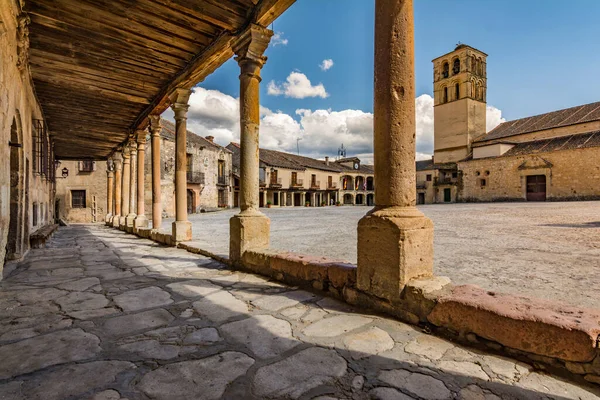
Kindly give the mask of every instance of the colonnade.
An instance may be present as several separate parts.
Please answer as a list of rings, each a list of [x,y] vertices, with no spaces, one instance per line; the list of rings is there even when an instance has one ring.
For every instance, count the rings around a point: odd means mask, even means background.
[[[375,25],[374,130],[375,180],[375,207],[358,222],[358,256],[357,285],[359,289],[385,299],[391,300],[397,298],[406,282],[415,277],[431,276],[433,271],[433,223],[416,209],[415,160],[415,101],[414,52],[413,0],[376,0]],[[269,247],[270,221],[259,209],[259,90],[261,70],[267,60],[264,53],[274,32],[263,27],[252,24],[231,45],[240,69],[240,213],[230,218],[230,262],[242,265],[244,253],[248,250],[261,250]],[[112,220],[115,226],[143,226],[144,184],[137,185],[138,207],[134,211],[135,180],[143,181],[144,175],[143,167],[145,135],[139,134],[113,156],[114,184],[114,197],[110,206],[113,210]],[[169,96],[176,121],[176,176],[175,180],[176,220],[171,228],[174,241],[191,240],[191,224],[187,221],[185,164],[186,148],[185,144],[189,89],[177,89]],[[151,115],[150,120],[152,155],[153,229],[160,228],[160,177],[159,118]]]

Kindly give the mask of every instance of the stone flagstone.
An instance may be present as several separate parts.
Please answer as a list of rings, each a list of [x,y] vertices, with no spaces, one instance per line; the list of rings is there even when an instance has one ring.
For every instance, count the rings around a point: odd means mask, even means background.
[[[355,315],[337,315],[323,319],[312,324],[305,328],[302,332],[307,336],[324,337],[334,337],[348,332],[370,323],[373,319]]]
[[[157,400],[188,399],[202,399],[209,400],[221,398],[228,385],[240,376],[245,374],[248,369],[254,364],[254,360],[243,353],[235,352],[225,352],[220,354],[200,360],[188,361],[166,365],[148,373],[143,377],[138,387],[148,396]]]
[[[127,312],[163,306],[170,304],[173,302],[168,292],[165,291],[157,287],[152,286],[136,290],[129,291],[113,297],[113,301],[122,309]]]

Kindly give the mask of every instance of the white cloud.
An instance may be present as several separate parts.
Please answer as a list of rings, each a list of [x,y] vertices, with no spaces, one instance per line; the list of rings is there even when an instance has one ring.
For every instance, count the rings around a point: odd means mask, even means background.
[[[273,46],[283,45],[284,46],[288,44],[288,39],[284,38],[283,36],[284,32],[275,32],[271,39],[270,44]]]
[[[261,105],[260,146],[264,148],[296,153],[297,138],[301,138],[300,149],[302,155],[318,158],[326,156],[335,157],[342,142],[348,151],[348,156],[357,156],[365,163],[371,164],[373,160],[373,114],[361,111],[349,109],[340,111],[297,109],[294,116],[278,111],[273,111]],[[213,135],[216,142],[225,145],[232,141],[239,142],[239,100],[218,91],[196,88],[190,99],[190,108],[188,114],[188,129],[202,136]],[[429,159],[433,152],[433,98],[428,95],[421,95],[415,99],[416,109],[416,160]],[[487,127],[488,131],[503,121],[500,110],[488,105],[487,112]],[[172,119],[172,112],[166,112],[164,116]]]
[[[326,71],[330,69],[334,64],[333,60],[331,59],[324,59],[320,65],[320,68],[324,71]]]
[[[268,83],[267,90],[268,94],[276,96],[283,95],[290,98],[303,99],[309,97],[318,97],[325,98],[329,96],[322,83],[313,86],[305,74],[295,71],[290,73],[285,82],[277,85],[274,80]]]

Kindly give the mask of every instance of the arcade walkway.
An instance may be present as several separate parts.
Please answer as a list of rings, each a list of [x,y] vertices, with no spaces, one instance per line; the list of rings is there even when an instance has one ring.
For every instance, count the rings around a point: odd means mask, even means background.
[[[297,288],[284,286],[257,276],[231,271],[221,264],[177,249],[161,247],[151,242],[102,226],[74,226],[60,229],[46,249],[33,250],[0,285],[0,399],[220,399],[284,398],[321,399],[547,399],[598,399],[598,389],[585,389],[533,371],[531,366],[460,347],[399,322],[354,310],[343,304]]]

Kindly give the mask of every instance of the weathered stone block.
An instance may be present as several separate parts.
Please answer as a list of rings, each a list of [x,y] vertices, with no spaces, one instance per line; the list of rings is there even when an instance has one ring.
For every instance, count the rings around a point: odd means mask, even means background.
[[[600,312],[589,309],[581,309],[545,301],[489,292],[475,286],[466,285],[455,287],[452,293],[439,299],[438,303],[428,317],[429,321],[435,325],[451,329],[463,334],[474,333],[483,338],[497,342],[505,346],[546,357],[558,358],[566,361],[581,362],[590,362],[596,355],[596,341],[600,331]]]
[[[343,288],[345,286],[355,286],[357,277],[357,270],[356,266],[349,264],[331,264],[327,271],[329,281],[331,285],[339,289]]]
[[[324,282],[327,278],[327,274],[328,264],[324,264],[320,262],[319,257],[307,256],[290,253],[283,253],[271,258],[271,268],[276,271],[280,271],[308,283],[315,280]]]
[[[137,215],[134,221],[134,225],[133,226],[137,229],[144,228],[148,226],[148,220],[145,215]]]
[[[175,242],[188,241],[192,240],[192,224],[188,221],[176,221],[172,223],[172,236]]]
[[[408,282],[404,288],[401,295],[404,308],[419,316],[422,321],[426,321],[428,316],[434,308],[437,303],[437,299],[443,295],[448,293],[451,288],[451,282],[449,278],[436,276],[432,277],[414,279]]]
[[[390,300],[397,300],[404,286],[409,280],[419,277],[433,276],[433,224],[430,220],[416,210],[399,211],[397,217],[390,211],[368,214],[359,221],[358,228],[358,255],[357,288],[378,297]]]
[[[253,249],[265,249],[269,247],[270,223],[270,219],[263,214],[257,212],[256,214],[242,215],[243,214],[236,215],[230,219],[230,258],[233,263],[241,263],[243,254],[248,250]]]

